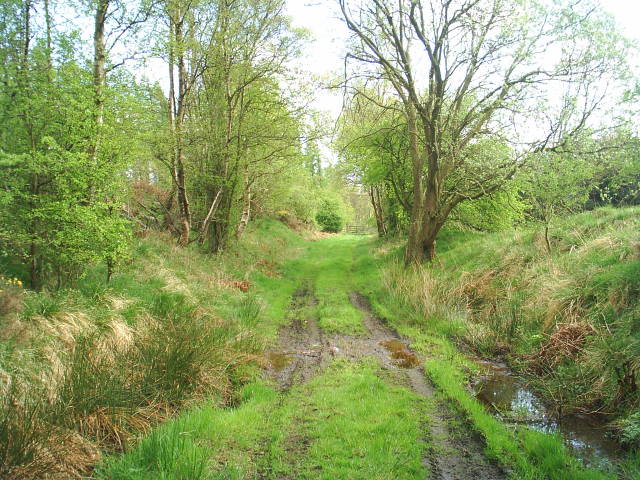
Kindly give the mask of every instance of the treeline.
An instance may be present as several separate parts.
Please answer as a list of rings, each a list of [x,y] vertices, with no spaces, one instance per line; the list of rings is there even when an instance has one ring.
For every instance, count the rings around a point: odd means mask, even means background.
[[[446,220],[451,227],[478,231],[501,231],[529,222],[537,222],[544,226],[549,250],[549,228],[559,217],[608,205],[617,207],[640,205],[640,138],[626,127],[613,129],[601,136],[587,132],[558,149],[529,153],[496,188],[488,188],[475,198],[466,198],[454,206]],[[406,235],[410,229],[412,206],[412,169],[406,122],[396,113],[372,103],[365,105],[362,97],[356,97],[343,119],[339,143],[342,149],[341,168],[359,177],[369,192],[379,236],[397,234]],[[478,162],[478,167],[491,159],[507,162],[515,153],[506,142],[495,140],[476,145],[473,162]],[[362,108],[367,108],[376,125],[363,121]],[[469,177],[469,182],[480,181]]]
[[[81,2],[38,0],[9,0],[0,6],[0,247],[5,272],[25,280],[32,289],[53,288],[72,284],[92,264],[104,264],[107,278],[128,256],[134,230],[156,228],[171,231],[180,245],[199,243],[208,252],[219,252],[242,233],[253,216],[282,210],[312,224],[320,208],[337,195],[331,188],[330,172],[322,172],[318,142],[323,125],[312,116],[308,104],[311,80],[297,77],[291,68],[307,34],[292,27],[284,10],[285,0],[171,0],[161,1],[89,0]],[[144,72],[147,60],[164,82],[152,84],[134,73]]]
[[[511,2],[374,0],[370,7],[354,1],[339,0],[340,10],[352,37],[343,87],[349,93],[337,143],[345,170],[360,180],[370,192],[379,233],[402,232],[408,236],[405,263],[416,263],[434,258],[436,238],[447,221],[478,230],[504,230],[527,216],[544,223],[546,235],[555,215],[605,204],[624,205],[640,203],[638,184],[640,177],[639,139],[635,128],[638,88],[627,62],[634,47],[617,32],[613,21],[596,2]]]

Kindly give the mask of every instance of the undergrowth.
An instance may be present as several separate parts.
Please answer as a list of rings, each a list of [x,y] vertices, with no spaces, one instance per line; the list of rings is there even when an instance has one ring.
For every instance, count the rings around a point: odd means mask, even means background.
[[[376,361],[355,362],[337,359],[322,373],[306,384],[296,386],[288,395],[279,394],[268,385],[259,381],[245,385],[239,396],[239,406],[229,409],[201,407],[190,410],[177,419],[164,424],[139,443],[136,449],[123,456],[108,459],[96,475],[108,480],[143,480],[161,478],[166,480],[245,479],[259,478],[336,479],[369,480],[422,479],[425,475],[422,458],[427,447],[423,440],[423,400],[405,388],[387,385],[378,374]]]
[[[487,234],[445,231],[439,242],[439,256],[433,264],[407,270],[400,263],[400,241],[385,241],[372,249],[383,266],[381,287],[369,281],[375,311],[412,340],[412,347],[430,357],[424,368],[434,382],[485,438],[488,454],[512,468],[516,478],[589,479],[608,478],[608,474],[582,468],[567,451],[559,437],[522,428],[515,431],[498,421],[463,387],[478,366],[459,353],[459,349],[490,357],[505,356],[513,367],[531,374],[548,399],[559,403],[564,412],[597,410],[620,415],[621,438],[632,446],[637,429],[639,356],[639,340],[637,327],[640,256],[638,237],[640,221],[638,208],[604,209],[565,219],[554,231],[552,255],[547,254],[536,229],[520,232]],[[635,479],[640,473],[636,456],[632,452],[616,467],[619,478]],[[364,265],[370,273],[373,267]]]
[[[537,387],[564,412],[601,412],[625,417],[640,408],[640,332],[637,322],[640,312],[640,208],[604,208],[563,219],[552,231],[552,254],[547,253],[539,229],[489,234],[448,231],[439,240],[439,256],[432,265],[407,272],[401,265],[391,264],[384,273],[385,286],[413,310],[422,314],[419,321],[485,357],[506,356],[515,368],[531,374],[537,379]]]
[[[92,271],[73,289],[37,293],[25,290],[15,282],[2,289],[0,329],[0,475],[1,479],[74,478],[87,474],[105,452],[117,452],[131,447],[141,433],[204,397],[218,406],[231,402],[238,386],[251,377],[251,365],[277,331],[278,322],[266,314],[261,293],[270,280],[277,277],[285,256],[294,255],[302,243],[301,238],[279,222],[266,221],[252,227],[238,246],[220,256],[205,255],[196,248],[178,249],[171,238],[152,233],[138,242],[133,262],[115,275],[109,284],[104,284],[105,272],[100,267]]]

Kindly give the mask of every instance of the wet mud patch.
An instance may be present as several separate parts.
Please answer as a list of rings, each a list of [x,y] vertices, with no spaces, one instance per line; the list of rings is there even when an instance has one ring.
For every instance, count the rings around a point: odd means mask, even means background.
[[[317,324],[317,300],[314,295],[309,281],[305,281],[293,294],[288,314],[288,324],[280,328],[278,348],[268,352],[265,355],[268,366],[268,374],[276,383],[281,391],[288,391],[295,383],[304,383],[313,377],[328,361],[328,354],[321,330]]]
[[[416,393],[426,398],[428,407],[426,422],[429,432],[425,439],[431,444],[422,463],[430,470],[429,479],[444,480],[501,480],[507,478],[507,473],[498,465],[488,459],[484,454],[485,444],[483,438],[469,427],[468,422],[452,410],[424,374],[421,367],[422,361],[418,355],[410,349],[408,342],[376,316],[367,297],[357,292],[350,292],[351,303],[365,314],[364,321],[368,335],[356,341],[369,344],[369,356],[376,356],[388,371],[388,375],[395,376],[400,384],[405,384]]]
[[[271,369],[273,369],[276,373],[281,371],[291,364],[294,358],[291,354],[276,352],[269,352],[266,354],[266,358]]]
[[[420,360],[417,355],[409,351],[405,343],[397,339],[390,339],[390,340],[379,342],[386,350],[390,352],[394,365],[404,368],[417,368],[420,364]]]

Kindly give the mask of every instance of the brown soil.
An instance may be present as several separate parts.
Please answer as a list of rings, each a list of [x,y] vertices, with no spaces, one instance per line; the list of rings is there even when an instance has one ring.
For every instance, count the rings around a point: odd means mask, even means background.
[[[495,480],[507,478],[507,474],[497,465],[489,461],[483,454],[484,444],[481,438],[464,427],[464,422],[439,398],[435,389],[425,376],[421,368],[422,360],[410,348],[406,339],[402,338],[373,314],[369,300],[359,292],[351,292],[349,296],[352,304],[364,313],[364,323],[368,333],[356,337],[338,334],[330,335],[323,334],[315,318],[305,318],[302,314],[307,306],[315,305],[316,301],[308,285],[304,285],[294,295],[292,309],[293,321],[291,325],[280,329],[280,351],[269,353],[270,365],[269,373],[284,391],[296,383],[304,383],[313,377],[334,357],[341,357],[355,360],[366,357],[376,357],[381,363],[383,369],[393,382],[408,386],[416,393],[428,399],[428,409],[429,441],[432,446],[423,462],[429,470],[429,479],[444,480]]]
[[[307,313],[310,307],[315,305],[317,301],[311,291],[309,284],[305,283],[294,293],[291,308],[289,315],[292,319],[291,324],[280,329],[279,336],[280,350],[266,353],[270,366],[269,372],[271,376],[277,383],[281,390],[287,390],[295,383],[304,383],[310,379],[323,367],[329,362],[329,350],[321,330],[317,324],[317,319]]]

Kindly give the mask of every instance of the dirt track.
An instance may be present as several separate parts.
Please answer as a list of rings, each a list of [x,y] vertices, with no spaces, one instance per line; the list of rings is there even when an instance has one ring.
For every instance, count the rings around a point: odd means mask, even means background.
[[[270,353],[271,366],[269,373],[283,391],[290,389],[292,385],[308,381],[334,358],[339,357],[356,360],[367,357],[373,357],[379,360],[385,373],[396,383],[406,386],[427,399],[429,419],[425,419],[429,430],[426,434],[431,446],[423,460],[430,473],[428,478],[443,480],[494,480],[507,478],[506,473],[498,466],[486,459],[483,453],[484,446],[481,439],[468,431],[464,424],[438,396],[436,391],[423,372],[420,359],[409,348],[406,341],[373,314],[369,300],[358,292],[349,292],[349,298],[353,306],[362,311],[367,334],[360,336],[353,336],[337,334],[327,335],[322,332],[313,313],[313,308],[317,303],[308,281],[300,287],[294,295],[290,312],[291,324],[280,330],[279,349]]]

